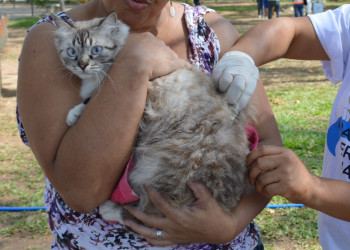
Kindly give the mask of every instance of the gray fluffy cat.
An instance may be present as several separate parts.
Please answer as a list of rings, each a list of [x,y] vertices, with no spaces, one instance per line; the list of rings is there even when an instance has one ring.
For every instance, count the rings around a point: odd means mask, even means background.
[[[133,190],[141,199],[134,204],[147,213],[158,213],[148,198],[144,188],[144,184],[150,184],[162,193],[174,208],[189,206],[195,201],[195,197],[186,184],[190,181],[198,181],[204,183],[223,209],[228,212],[232,211],[248,186],[246,165],[245,161],[248,145],[245,129],[247,114],[246,108],[237,115],[234,106],[227,104],[222,96],[217,93],[214,83],[210,76],[195,69],[180,69],[171,74],[156,79],[149,83],[146,104],[143,117],[141,121],[134,152],[135,164],[128,177],[128,181]],[[57,29],[56,46],[64,66],[82,79],[81,96],[84,101],[96,92],[114,59],[127,37],[129,28],[116,18],[116,14],[111,14],[107,18],[84,21],[68,24],[61,20],[56,19]],[[104,219],[122,222],[126,215],[120,204],[108,201],[100,206],[100,213]],[[67,119],[68,125],[73,125],[85,108],[85,103],[78,105],[69,112]]]

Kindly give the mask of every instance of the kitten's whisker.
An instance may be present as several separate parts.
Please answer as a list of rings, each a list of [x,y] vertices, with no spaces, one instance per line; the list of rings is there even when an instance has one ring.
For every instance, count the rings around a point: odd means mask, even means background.
[[[101,71],[101,75],[102,73],[106,79],[107,77],[110,81],[115,92],[117,91],[117,89],[115,83],[111,77],[109,76],[107,72],[103,71]]]
[[[71,82],[71,80],[74,74],[69,70],[63,66],[61,67],[59,67],[56,71],[56,73],[63,71],[63,75],[61,76],[65,77],[69,76],[70,84]]]

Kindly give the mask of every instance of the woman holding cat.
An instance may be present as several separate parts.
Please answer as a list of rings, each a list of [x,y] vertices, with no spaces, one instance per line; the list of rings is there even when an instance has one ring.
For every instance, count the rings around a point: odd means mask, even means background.
[[[79,80],[74,77],[68,78],[63,71],[54,44],[54,20],[48,17],[42,20],[29,31],[24,43],[19,66],[18,89],[18,121],[22,139],[30,146],[46,176],[45,200],[50,228],[56,238],[52,248],[67,248],[106,249],[122,247],[127,248],[151,248],[144,238],[119,224],[115,224],[102,220],[98,212],[98,206],[108,199],[121,176],[130,157],[145,103],[148,80],[156,77],[167,74],[184,65],[183,59],[199,67],[202,71],[210,73],[221,55],[231,48],[239,35],[232,25],[215,13],[203,7],[195,8],[185,4],[171,3],[166,0],[135,1],[131,0],[93,0],[64,13],[60,13],[58,17],[71,22],[107,16],[110,12],[115,11],[120,19],[130,26],[132,32],[129,36],[126,44],[115,60],[102,87],[86,106],[85,111],[74,126],[68,128],[64,122],[69,109],[79,102]],[[232,214],[226,214],[198,183],[189,184],[197,196],[198,200],[191,209],[190,223],[172,218],[159,224],[153,223],[154,228],[148,228],[152,233],[143,236],[154,245],[174,245],[168,248],[198,248],[215,247],[204,243],[223,244],[216,247],[244,248],[253,249],[260,245],[260,236],[256,225],[250,222],[265,206],[268,200],[255,192],[246,195]],[[258,131],[261,143],[282,145],[274,118],[261,82],[260,81],[252,98],[259,102],[256,120],[253,124]],[[163,239],[154,240],[156,236],[156,228],[162,229]],[[178,245],[173,244],[199,242],[204,244]],[[186,215],[187,211],[179,211],[180,215]]]

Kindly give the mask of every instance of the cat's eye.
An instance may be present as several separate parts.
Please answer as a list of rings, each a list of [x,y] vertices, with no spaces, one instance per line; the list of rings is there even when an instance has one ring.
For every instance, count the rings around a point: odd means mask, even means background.
[[[93,48],[92,46],[91,53],[96,56],[100,55],[102,51],[102,47],[100,46],[94,46]]]
[[[68,56],[72,57],[76,57],[77,55],[77,53],[75,49],[73,48],[68,48],[67,51]]]

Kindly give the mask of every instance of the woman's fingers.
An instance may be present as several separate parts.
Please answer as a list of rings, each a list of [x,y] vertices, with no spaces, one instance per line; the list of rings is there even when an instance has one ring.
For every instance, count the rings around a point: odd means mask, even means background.
[[[128,206],[124,206],[125,209],[132,215],[136,218],[141,221],[146,225],[147,225],[151,227],[162,227],[165,222],[165,218],[164,217],[156,216],[158,215],[147,214],[138,209],[134,207]]]
[[[186,185],[192,190],[194,195],[197,200],[189,207],[191,210],[198,209],[203,209],[205,205],[208,205],[208,201],[210,201],[210,199],[214,199],[205,185],[201,183],[197,182],[190,182]]]
[[[139,224],[132,220],[125,220],[126,225],[132,229],[135,232],[143,236],[150,244],[160,246],[167,246],[172,245],[175,243],[168,240],[167,239],[168,235],[167,234],[164,230],[154,228],[150,228],[146,226]],[[160,236],[157,236],[157,231],[160,230],[161,234]]]
[[[153,204],[161,213],[167,217],[167,218],[176,220],[177,216],[178,218],[179,211],[173,208],[164,198],[157,190],[150,186],[146,186],[145,188],[147,192],[149,198]]]

